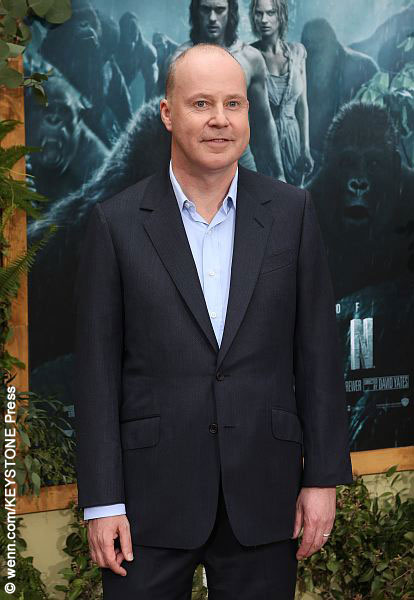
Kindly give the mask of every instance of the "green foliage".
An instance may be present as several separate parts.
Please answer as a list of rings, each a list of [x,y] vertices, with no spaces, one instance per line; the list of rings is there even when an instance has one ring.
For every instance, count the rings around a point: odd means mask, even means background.
[[[16,458],[17,482],[19,495],[34,494],[39,495],[41,486],[54,485],[61,485],[76,482],[75,464],[75,440],[66,433],[71,427],[65,416],[64,405],[52,395],[44,398],[33,392],[20,393],[16,391],[17,408],[16,413],[16,425],[19,435],[19,454]],[[3,411],[6,410],[6,391],[4,386],[2,390],[3,406]],[[4,428],[0,432],[0,439],[2,446],[4,442]],[[2,456],[0,463],[3,470],[4,457]]]
[[[13,169],[16,162],[28,153],[33,152],[36,148],[24,146],[15,146],[8,148],[0,147],[0,210],[1,214],[0,233],[0,249],[2,260],[0,265],[4,265],[4,257],[8,256],[8,249],[10,245],[5,237],[5,231],[9,221],[17,210],[23,210],[34,219],[41,219],[41,212],[37,205],[49,201],[47,198],[31,190],[26,182],[14,179],[16,173]],[[26,253],[14,259],[6,266],[0,266],[0,370],[11,372],[13,368],[25,368],[24,364],[16,357],[10,356],[5,347],[14,333],[9,325],[10,320],[12,299],[17,297],[20,286],[20,278],[33,265],[36,254],[47,242],[57,229],[57,225],[51,225],[42,238],[32,245]],[[0,121],[0,141],[21,122],[14,120]]]
[[[319,552],[299,563],[298,574],[298,588],[301,593],[307,591],[318,593],[325,599],[336,600],[413,600],[414,593],[414,498],[409,498],[402,502],[401,492],[395,493],[394,486],[401,477],[400,473],[394,476],[397,466],[393,466],[386,474],[389,484],[389,490],[378,497],[371,497],[361,477],[357,477],[352,486],[340,486],[337,490],[337,509],[335,525],[329,540]]]
[[[371,104],[375,104],[387,108],[397,128],[400,138],[401,148],[405,156],[407,163],[410,167],[414,167],[414,138],[412,134],[414,130],[414,63],[406,63],[402,70],[398,73],[392,76],[387,72],[378,72],[366,83],[361,87],[355,96],[355,100],[360,100]],[[407,47],[414,42],[411,36],[404,41]]]
[[[48,79],[53,70],[50,70],[46,74],[33,73],[26,77],[10,65],[10,60],[23,54],[31,39],[31,32],[26,19],[41,18],[53,24],[62,24],[72,16],[71,0],[0,0],[0,85],[9,88],[16,88],[20,86],[31,87],[37,100],[47,106],[47,99],[42,82]]]
[[[87,535],[87,529],[82,518],[83,512],[73,501],[70,505],[73,514],[73,518],[70,528],[72,531],[66,539],[66,545],[63,549],[65,553],[71,557],[70,568],[65,568],[59,571],[59,574],[66,580],[66,584],[55,585],[57,591],[64,592],[64,600],[100,600],[102,597],[102,591],[101,574],[99,566],[92,562],[90,556]]]
[[[0,529],[0,600],[4,600],[14,598],[17,600],[50,600],[45,585],[42,580],[40,571],[33,564],[33,557],[24,557],[20,554],[26,550],[27,545],[20,533],[22,517],[16,517],[15,522],[16,526],[15,533],[16,552],[14,556],[16,562],[13,567],[16,576],[11,580],[7,578],[7,545],[11,542],[7,535],[7,513],[4,503],[4,498],[3,494],[1,498],[0,515],[1,520]],[[4,591],[4,586],[9,581],[13,581],[17,589],[12,596]]]

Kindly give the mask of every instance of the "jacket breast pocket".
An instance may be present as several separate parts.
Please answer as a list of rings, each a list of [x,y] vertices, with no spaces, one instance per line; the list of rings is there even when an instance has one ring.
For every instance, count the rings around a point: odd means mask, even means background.
[[[160,415],[157,415],[148,417],[139,418],[123,422],[120,425],[121,437],[121,445],[123,450],[129,450],[154,446],[159,442],[160,428]]]
[[[299,443],[303,445],[303,436],[301,423],[299,417],[294,413],[280,408],[272,407],[271,411],[272,433],[275,438]]]
[[[263,261],[259,275],[270,272],[283,267],[293,264],[293,249],[289,248],[285,248],[287,249],[280,250],[272,254],[266,256]]]

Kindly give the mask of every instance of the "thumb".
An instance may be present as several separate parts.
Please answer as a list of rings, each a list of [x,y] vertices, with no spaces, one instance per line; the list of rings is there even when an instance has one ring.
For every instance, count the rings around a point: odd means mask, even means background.
[[[126,526],[123,523],[119,528],[120,545],[122,553],[126,559],[126,560],[131,561],[134,559],[130,531],[129,523],[125,516]]]
[[[302,527],[303,521],[303,511],[301,503],[298,502],[296,505],[296,510],[295,519],[294,530],[293,534],[292,539],[297,538],[299,534]]]

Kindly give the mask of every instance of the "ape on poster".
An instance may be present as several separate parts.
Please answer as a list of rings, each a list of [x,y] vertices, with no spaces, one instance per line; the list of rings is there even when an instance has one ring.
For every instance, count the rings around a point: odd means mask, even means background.
[[[37,190],[50,198],[44,220],[28,222],[28,244],[40,239],[51,222],[61,229],[40,252],[29,276],[29,340],[30,390],[44,394],[57,394],[73,418],[73,380],[74,283],[85,222],[92,206],[168,164],[171,140],[159,117],[159,102],[164,93],[165,76],[171,59],[196,42],[208,41],[226,46],[240,62],[247,76],[251,138],[239,164],[276,177],[282,169],[287,182],[311,190],[328,255],[335,293],[337,319],[343,351],[344,378],[349,414],[351,451],[413,445],[414,413],[412,342],[414,338],[414,4],[406,0],[346,0],[332,3],[325,0],[128,0],[72,0],[73,17],[60,27],[33,22],[33,41],[25,56],[26,72],[54,70],[46,85],[49,107],[40,107],[28,90],[25,101],[27,145],[43,147],[41,152],[31,154],[27,164]]]

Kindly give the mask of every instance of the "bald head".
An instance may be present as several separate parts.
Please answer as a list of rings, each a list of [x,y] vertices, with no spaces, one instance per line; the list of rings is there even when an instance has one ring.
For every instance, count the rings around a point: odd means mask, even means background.
[[[170,63],[167,73],[165,89],[165,97],[167,100],[171,100],[176,82],[177,78],[181,76],[185,78],[185,69],[182,69],[186,62],[201,55],[208,55],[221,58],[227,60],[231,59],[235,64],[235,65],[241,72],[247,88],[247,84],[243,68],[234,56],[226,48],[215,44],[203,43],[199,43],[185,50]]]

